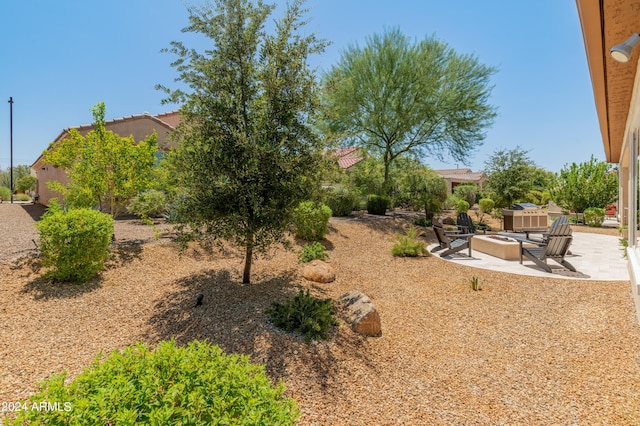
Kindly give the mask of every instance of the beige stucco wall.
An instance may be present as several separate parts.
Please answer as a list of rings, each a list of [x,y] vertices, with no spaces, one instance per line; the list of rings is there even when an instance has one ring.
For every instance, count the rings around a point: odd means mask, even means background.
[[[106,129],[115,133],[123,137],[133,136],[135,141],[140,141],[155,132],[157,133],[157,142],[160,149],[168,149],[173,147],[174,143],[170,142],[168,136],[174,126],[168,123],[163,120],[161,121],[149,115],[138,115],[107,121],[105,124]],[[32,165],[32,169],[37,179],[36,189],[36,193],[39,197],[38,202],[42,204],[48,205],[50,199],[54,197],[61,199],[61,194],[49,190],[47,186],[47,182],[55,180],[65,184],[69,182],[64,170],[45,163],[40,158]],[[77,128],[83,136],[93,129],[91,125],[84,125]],[[179,119],[177,113],[168,113],[163,115],[171,121],[177,123]],[[66,130],[55,139],[54,143],[64,139],[68,134]]]

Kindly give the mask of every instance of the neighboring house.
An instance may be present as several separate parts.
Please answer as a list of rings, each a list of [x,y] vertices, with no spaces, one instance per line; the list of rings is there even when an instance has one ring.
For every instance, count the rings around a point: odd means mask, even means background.
[[[105,121],[105,128],[123,137],[133,136],[135,141],[139,141],[156,132],[158,147],[162,150],[170,149],[171,145],[167,136],[179,123],[180,117],[177,111],[154,115],[147,113]],[[31,166],[32,174],[37,177],[36,192],[40,204],[48,205],[50,199],[55,197],[60,198],[61,194],[48,190],[47,181],[58,181],[66,185],[68,179],[64,170],[45,162],[42,153]],[[47,149],[51,150],[58,143],[68,137],[70,129],[76,129],[84,136],[95,127],[90,124],[65,129],[57,136]]]
[[[478,185],[481,190],[486,180],[486,176],[481,172],[474,172],[468,168],[464,168],[460,169],[448,169],[434,170],[437,174],[446,180],[448,184],[448,190],[452,194],[456,186],[466,183],[472,183]]]
[[[638,182],[638,142],[640,130],[640,74],[638,64],[640,56],[640,48],[629,47],[630,54],[627,61],[620,62],[612,57],[610,49],[628,40],[631,36],[640,32],[640,0],[613,0],[609,1],[583,0],[576,0],[591,78],[598,119],[607,162],[619,164],[619,196],[618,209],[621,225],[626,226],[628,240],[627,257],[629,264],[630,277],[638,303],[638,292],[640,281],[640,248],[637,241],[637,225],[638,211],[637,204]]]
[[[342,170],[348,170],[364,159],[361,150],[357,147],[349,147],[347,148],[340,148],[328,151],[325,151],[325,155],[328,153],[338,158],[338,164]]]

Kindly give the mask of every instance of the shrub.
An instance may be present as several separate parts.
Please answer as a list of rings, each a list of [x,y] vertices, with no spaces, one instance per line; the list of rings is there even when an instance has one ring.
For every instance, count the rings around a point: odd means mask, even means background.
[[[60,208],[56,201],[50,204],[49,210],[37,224],[40,235],[40,248],[43,258],[42,262],[44,267],[53,267],[46,275],[50,278],[60,281],[86,282],[102,269],[105,261],[108,256],[108,249],[114,230],[114,223],[112,218],[107,214],[88,209],[73,209],[66,212]]]
[[[601,227],[605,219],[605,209],[601,208],[596,208],[592,207],[586,209],[583,214],[585,223],[589,226],[596,227]]]
[[[293,218],[297,236],[309,241],[317,241],[322,239],[326,233],[328,228],[328,222],[332,214],[331,208],[323,204],[316,205],[313,201],[304,201],[295,209]]]
[[[432,225],[433,224],[431,219],[423,218],[419,218],[415,220],[414,221],[414,225],[424,227],[431,227]]]
[[[13,424],[86,424],[96,425],[119,424],[161,424],[168,425],[187,424],[200,425],[223,424],[227,425],[254,424],[292,425],[299,414],[295,401],[284,396],[284,384],[273,387],[265,373],[264,366],[250,363],[248,356],[226,355],[219,347],[197,341],[190,342],[187,347],[177,347],[174,341],[159,343],[153,352],[144,344],[127,347],[121,352],[116,350],[107,357],[100,356],[69,384],[65,385],[66,372],[55,375],[40,385],[40,390],[29,400],[34,404],[44,401],[61,401],[61,410],[26,409],[20,411]]]
[[[459,199],[456,204],[455,208],[457,214],[464,213],[468,212],[468,211],[470,207],[469,203],[465,200],[463,199]]]
[[[325,199],[325,203],[331,210],[333,216],[341,217],[344,216],[349,216],[353,210],[357,200],[356,194],[353,193],[345,188],[332,188],[327,191]]]
[[[168,211],[167,199],[166,195],[163,191],[151,189],[143,192],[132,198],[126,210],[140,217],[144,220],[149,218],[160,217]]]
[[[490,198],[483,198],[479,200],[479,206],[480,210],[484,213],[491,213],[495,206],[495,202]]]
[[[406,235],[397,234],[398,243],[392,248],[392,255],[400,257],[416,257],[422,255],[428,255],[425,242],[417,240],[417,232],[416,228],[412,226],[407,231]]]
[[[366,209],[369,214],[380,215],[385,215],[387,209],[389,205],[389,198],[385,196],[381,196],[372,194],[367,197],[367,202]]]
[[[297,331],[303,334],[307,343],[314,339],[327,339],[332,326],[339,325],[334,315],[333,301],[330,299],[323,300],[310,296],[309,289],[305,292],[301,289],[298,295],[282,304],[274,301],[271,308],[266,311],[274,325],[288,332]]]
[[[326,253],[325,248],[320,242],[315,242],[311,244],[304,245],[298,256],[299,263],[305,263],[310,262],[314,260],[320,260],[324,261],[328,259],[328,254]]]
[[[11,191],[10,189],[6,187],[0,186],[0,201],[10,201],[11,199]]]
[[[470,206],[474,205],[476,201],[476,196],[479,191],[478,186],[474,184],[462,184],[458,185],[453,189],[454,193],[457,197],[467,201]]]
[[[444,210],[454,210],[460,198],[452,194],[449,194],[444,202],[443,201],[442,208]]]
[[[14,197],[14,201],[29,201],[32,199],[26,194],[16,194]]]

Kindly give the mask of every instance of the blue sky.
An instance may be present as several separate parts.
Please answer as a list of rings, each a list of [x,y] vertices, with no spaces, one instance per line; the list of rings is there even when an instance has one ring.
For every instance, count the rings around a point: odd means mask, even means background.
[[[353,43],[364,44],[367,36],[397,26],[405,35],[420,39],[433,34],[460,53],[474,54],[483,63],[500,69],[492,78],[493,89],[491,103],[498,108],[498,115],[482,146],[468,162],[473,171],[483,170],[486,160],[498,149],[512,149],[518,145],[529,151],[529,157],[539,166],[557,173],[565,164],[585,162],[592,155],[601,160],[605,160],[595,109],[577,11],[574,1],[544,0],[529,2],[498,0],[308,0],[310,24],[305,28],[332,42],[322,55],[310,60],[321,72],[336,63],[345,47]],[[154,114],[177,109],[176,105],[161,105],[162,94],[153,88],[157,83],[171,86],[177,74],[170,64],[174,57],[159,52],[173,40],[184,41],[190,47],[206,46],[204,42],[181,32],[188,19],[185,2],[178,0],[116,0],[104,1],[68,0],[3,0],[0,5],[0,168],[5,169],[9,166],[9,98],[13,97],[13,164],[31,164],[64,128],[92,122],[90,107],[100,101],[106,102],[108,119],[147,112]],[[451,160],[441,162],[425,157],[424,162],[434,168],[466,167]],[[272,17],[280,16],[283,7],[279,7]]]

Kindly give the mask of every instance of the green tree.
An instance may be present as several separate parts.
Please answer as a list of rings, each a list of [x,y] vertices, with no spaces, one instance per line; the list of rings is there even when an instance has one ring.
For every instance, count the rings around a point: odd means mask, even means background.
[[[31,172],[30,166],[26,165],[18,165],[13,167],[13,187],[14,191],[18,189],[17,182],[25,176],[29,176]],[[0,171],[0,186],[11,188],[11,181],[11,168],[8,166],[5,172]]]
[[[25,175],[23,176],[17,180],[17,189],[24,192],[35,189],[34,188],[37,180],[34,176],[29,175]]]
[[[263,252],[274,243],[285,242],[285,232],[291,223],[293,209],[319,187],[319,164],[321,160],[321,145],[310,124],[310,119],[317,107],[316,80],[307,63],[308,55],[323,51],[325,43],[316,39],[315,35],[301,35],[302,1],[295,1],[289,5],[283,17],[276,22],[274,34],[268,34],[263,25],[274,8],[259,2],[255,5],[247,0],[215,0],[215,8],[209,5],[190,9],[190,25],[182,31],[204,35],[213,42],[203,54],[188,48],[181,42],[173,42],[167,51],[179,57],[173,64],[180,76],[176,79],[190,88],[190,92],[157,86],[168,94],[166,101],[182,102],[181,111],[183,119],[176,132],[180,144],[176,157],[179,183],[185,194],[179,214],[182,220],[204,236],[234,241],[245,249],[243,283],[249,283],[254,253]]]
[[[501,149],[495,151],[492,155],[485,163],[485,168],[484,172],[487,176],[487,180],[485,190],[492,195],[491,197],[495,202],[497,207],[509,207],[512,203],[525,197],[532,187],[531,172],[536,166],[528,156],[528,152],[519,147],[509,150]]]
[[[101,101],[91,109],[94,119],[94,128],[83,137],[76,129],[71,129],[68,136],[52,149],[43,151],[44,159],[55,166],[64,168],[70,182],[65,186],[56,181],[48,182],[50,189],[61,193],[65,198],[65,203],[73,207],[93,207],[97,205],[101,211],[106,205],[112,217],[117,217],[122,211],[127,202],[139,192],[150,186],[153,167],[156,161],[155,154],[157,146],[155,133],[137,143],[132,137],[122,137],[105,129],[105,104]]]
[[[562,207],[581,213],[589,207],[603,208],[617,199],[618,193],[618,177],[616,172],[612,170],[613,166],[596,159],[592,155],[589,161],[578,164],[565,165],[558,175],[556,183],[551,192],[553,200]]]
[[[425,167],[418,172],[406,175],[404,179],[404,184],[406,189],[410,195],[415,208],[425,210],[425,219],[430,220],[434,215],[440,211],[442,205],[446,200],[449,192],[446,180],[433,171]]]
[[[348,47],[339,60],[324,77],[323,118],[321,127],[347,143],[359,143],[384,161],[384,183],[388,189],[390,167],[394,160],[405,153],[430,155],[440,159],[447,153],[458,162],[467,162],[474,149],[483,142],[485,129],[491,125],[496,114],[494,109],[488,102],[491,89],[489,78],[496,70],[480,63],[476,57],[457,53],[444,42],[432,37],[413,43],[396,28],[381,35],[375,34],[368,38],[365,48],[354,45]]]

